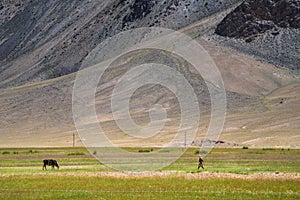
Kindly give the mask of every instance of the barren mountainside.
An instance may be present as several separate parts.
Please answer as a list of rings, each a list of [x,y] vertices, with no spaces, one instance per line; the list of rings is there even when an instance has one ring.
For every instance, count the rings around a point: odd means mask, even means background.
[[[300,93],[299,80],[293,71],[285,68],[299,69],[299,14],[298,10],[299,1],[248,0],[244,2],[237,0],[105,0],[86,1],[75,0],[0,0],[0,146],[44,146],[72,146],[72,134],[77,134],[72,111],[72,96],[76,73],[89,53],[103,41],[123,31],[139,27],[166,27],[183,32],[201,44],[213,60],[222,75],[226,92],[227,108],[225,125],[219,140],[227,144],[280,147],[299,147]],[[192,87],[199,103],[201,118],[195,144],[200,144],[209,126],[211,98],[203,77],[197,73],[191,64],[181,57],[162,50],[145,49],[120,56],[114,62],[104,73],[95,94],[95,105],[97,117],[108,137],[117,144],[124,146],[160,146],[171,140],[179,125],[180,107],[175,95],[167,88],[157,84],[147,84],[137,89],[130,98],[130,114],[134,122],[142,126],[150,122],[149,113],[153,111],[153,105],[159,104],[164,108],[167,114],[164,127],[159,134],[145,140],[131,137],[122,131],[115,122],[111,107],[112,93],[119,80],[134,67],[146,63],[166,64],[175,71],[183,75]],[[120,94],[127,93],[129,89],[124,87]],[[133,79],[138,78],[140,74],[136,73]],[[76,143],[80,143],[80,139],[76,136]],[[96,123],[87,120],[87,124]],[[87,119],[91,116],[88,112]]]
[[[228,15],[227,15],[217,27],[215,33],[226,38],[221,38],[224,44],[231,46],[239,50],[256,56],[262,59],[275,64],[293,69],[300,69],[299,63],[300,57],[300,0],[248,0],[244,2]]]
[[[50,1],[46,0],[27,0],[23,1],[1,1],[0,14],[0,88],[5,88],[31,82],[50,79],[68,74],[78,70],[82,61],[89,52],[105,39],[127,29],[142,27],[158,26],[177,30],[212,14],[222,10],[237,2],[237,0],[208,0],[204,1],[192,0],[179,1],[179,0],[164,1],[150,0],[103,0],[99,1],[59,0]]]

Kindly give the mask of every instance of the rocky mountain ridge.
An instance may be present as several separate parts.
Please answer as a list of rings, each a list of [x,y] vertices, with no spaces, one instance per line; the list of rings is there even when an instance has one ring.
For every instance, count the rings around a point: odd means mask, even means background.
[[[279,27],[285,28],[289,27],[294,28],[300,28],[300,0],[281,0],[277,1],[271,0],[249,0],[238,6],[235,10],[225,17],[223,21],[219,24],[216,30],[216,33],[222,36],[232,37],[237,38],[245,38],[249,42],[256,36],[269,30],[278,28]],[[278,34],[275,29],[273,33],[274,35]]]
[[[217,40],[220,40],[225,46],[231,46],[239,51],[255,56],[258,58],[276,65],[292,69],[300,69],[299,63],[300,55],[300,0],[248,0],[244,2],[224,18],[222,22],[216,28],[215,33],[220,36]]]
[[[58,77],[77,71],[86,55],[94,48],[105,39],[118,33],[124,30],[140,27],[148,27],[157,26],[174,29],[178,29],[197,21],[202,18],[210,15],[226,8],[239,1],[237,0],[207,0],[203,1],[195,0],[186,0],[182,1],[176,0],[166,0],[162,1],[152,0],[148,1],[144,0],[106,0],[102,1],[56,0],[52,1],[44,0],[35,0],[15,1],[3,0],[0,6],[0,88],[5,88]]]

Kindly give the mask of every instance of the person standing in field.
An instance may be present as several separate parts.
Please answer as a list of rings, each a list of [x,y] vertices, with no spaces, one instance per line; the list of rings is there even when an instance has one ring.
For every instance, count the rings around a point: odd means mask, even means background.
[[[198,171],[201,166],[204,170],[203,161],[204,163],[204,161],[201,155],[199,155],[199,158]]]

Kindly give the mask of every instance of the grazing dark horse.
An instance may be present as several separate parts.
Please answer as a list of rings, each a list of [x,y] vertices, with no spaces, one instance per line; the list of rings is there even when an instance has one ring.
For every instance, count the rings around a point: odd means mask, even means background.
[[[48,159],[50,160],[43,160],[43,170],[46,169],[47,170],[46,166],[49,165],[47,166],[52,166],[53,169],[55,165],[55,168],[56,166],[58,170],[59,168],[59,166],[56,160]]]

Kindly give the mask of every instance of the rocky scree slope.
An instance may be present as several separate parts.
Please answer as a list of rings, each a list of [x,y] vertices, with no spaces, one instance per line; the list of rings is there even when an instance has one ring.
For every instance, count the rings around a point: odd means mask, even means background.
[[[186,0],[182,1],[176,0],[165,0],[161,1],[155,0],[105,0],[91,1],[69,0],[55,0],[51,1],[43,0],[35,0],[13,1],[5,0],[0,2],[0,88],[6,88],[32,82],[50,79],[62,76],[77,71],[86,55],[100,43],[107,38],[125,30],[138,27],[148,27],[157,26],[176,29],[186,26],[202,18],[224,9],[237,2],[239,0]]]
[[[226,16],[220,24],[216,27],[215,33],[226,38],[219,37],[218,39],[222,40],[225,45],[233,46],[235,48],[239,50],[256,56],[274,64],[283,66],[292,69],[300,69],[299,63],[300,55],[300,30],[300,0],[247,0]]]

